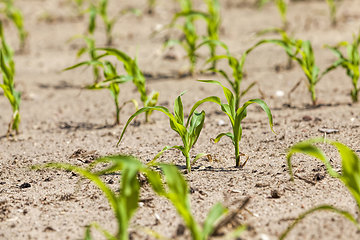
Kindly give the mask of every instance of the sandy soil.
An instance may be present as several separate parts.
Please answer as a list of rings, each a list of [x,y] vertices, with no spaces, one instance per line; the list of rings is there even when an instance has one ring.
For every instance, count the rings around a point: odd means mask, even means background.
[[[29,36],[26,52],[15,56],[17,72],[16,79],[17,87],[23,94],[21,109],[21,134],[12,139],[0,138],[0,239],[79,239],[83,237],[86,225],[96,222],[113,232],[116,224],[112,211],[100,191],[90,183],[69,172],[55,171],[32,171],[31,165],[53,162],[67,162],[84,166],[97,157],[113,154],[131,154],[137,156],[144,162],[157,154],[164,146],[178,144],[180,139],[170,128],[167,119],[160,113],[153,113],[151,123],[145,124],[142,117],[138,118],[140,126],[131,126],[119,147],[115,146],[124,123],[134,110],[130,105],[121,112],[121,125],[113,127],[114,115],[112,99],[106,90],[93,91],[81,89],[93,80],[90,69],[65,72],[60,71],[77,62],[76,51],[82,45],[81,41],[66,42],[74,35],[85,32],[87,20],[77,17],[76,12],[65,0],[20,0],[16,2],[23,11]],[[246,63],[247,78],[243,81],[245,86],[254,80],[259,83],[243,99],[263,97],[273,111],[276,135],[271,132],[264,113],[255,106],[249,108],[248,116],[244,121],[241,151],[251,157],[244,169],[234,169],[233,146],[227,138],[216,144],[208,140],[222,131],[230,131],[230,126],[227,119],[214,104],[205,104],[206,118],[204,129],[192,154],[203,152],[213,155],[213,162],[202,159],[186,177],[192,190],[191,203],[195,215],[201,223],[213,204],[220,202],[233,209],[238,206],[235,202],[251,197],[246,211],[241,212],[239,219],[250,226],[240,239],[276,239],[300,212],[321,204],[330,204],[358,215],[355,201],[339,181],[331,178],[319,162],[301,155],[294,157],[294,166],[300,179],[290,182],[285,159],[286,149],[298,141],[323,135],[317,129],[324,127],[339,129],[339,133],[327,137],[343,142],[356,151],[360,150],[359,138],[360,130],[359,104],[351,104],[350,94],[351,80],[339,69],[324,77],[318,85],[319,107],[309,107],[310,99],[304,82],[288,99],[286,95],[295,84],[304,77],[299,65],[290,70],[284,70],[287,59],[282,49],[274,46],[262,46],[251,53]],[[137,17],[131,14],[123,16],[115,27],[114,45],[134,57],[137,53],[141,69],[155,77],[148,78],[148,89],[160,91],[159,104],[171,108],[174,98],[185,90],[189,90],[183,97],[185,112],[189,112],[193,102],[211,95],[223,96],[221,88],[194,81],[206,78],[224,80],[215,76],[200,76],[178,78],[178,73],[187,70],[185,55],[180,46],[163,52],[162,43],[169,32],[162,32],[153,37],[149,36],[158,24],[167,24],[178,7],[173,1],[159,0],[154,14]],[[325,1],[295,1],[289,7],[289,29],[296,37],[312,40],[318,66],[323,69],[334,61],[334,57],[323,45],[352,40],[352,34],[359,30],[360,6],[358,0],[344,0],[339,9],[337,27],[331,28]],[[254,8],[250,1],[224,0],[222,6],[223,21],[221,38],[237,56],[257,41],[256,32],[271,27],[282,26],[276,8],[270,5],[261,10]],[[155,196],[148,188],[143,188],[142,197],[152,199],[141,206],[132,221],[131,229],[134,239],[148,239],[140,228],[147,227],[171,239],[189,237],[176,235],[176,231],[182,222],[171,205],[166,200]],[[308,217],[289,234],[289,239],[359,239],[360,235],[352,224],[343,218],[332,213],[321,212]],[[5,135],[11,110],[5,96],[0,96],[0,133]],[[164,154],[160,161],[185,166],[181,152],[174,150]],[[123,1],[110,7],[115,11],[129,7],[145,10],[145,0]],[[120,102],[139,97],[131,83],[121,85]],[[18,45],[15,29],[9,24],[6,28],[7,37],[12,46]],[[335,151],[326,148],[335,168],[341,170],[340,160]],[[99,46],[105,43],[102,24],[96,34]],[[197,68],[203,67],[207,50],[203,48]],[[286,92],[284,97],[275,96],[278,90]],[[115,180],[115,176],[105,176],[106,181]],[[29,183],[30,187],[21,189],[23,183]],[[168,54],[175,56],[174,60],[166,59]],[[273,191],[277,191],[280,198],[274,198]],[[197,8],[205,8],[198,0]],[[95,239],[103,239],[98,233]]]

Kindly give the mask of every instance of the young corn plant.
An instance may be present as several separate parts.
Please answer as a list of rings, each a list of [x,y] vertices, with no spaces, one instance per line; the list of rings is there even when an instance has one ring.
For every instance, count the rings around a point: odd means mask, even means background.
[[[20,111],[19,113],[20,108],[21,96],[20,92],[16,91],[15,88],[14,78],[15,74],[15,65],[13,59],[13,53],[9,46],[6,43],[2,25],[2,23],[0,20],[0,36],[1,40],[0,57],[0,67],[2,78],[2,82],[0,86],[4,92],[5,97],[6,96],[10,103],[13,111],[12,118],[9,125],[7,132],[8,137],[12,131],[15,131],[17,135],[19,131],[20,117]]]
[[[86,87],[89,89],[98,89],[107,88],[110,90],[115,102],[116,108],[116,113],[117,118],[116,123],[119,123],[119,117],[120,111],[124,105],[130,102],[134,103],[136,110],[138,105],[137,101],[134,99],[130,101],[125,102],[121,107],[117,101],[120,89],[116,85],[127,82],[131,80],[137,88],[137,89],[140,94],[140,98],[142,102],[144,107],[151,107],[156,105],[158,99],[159,93],[154,91],[148,95],[146,88],[146,80],[143,74],[139,68],[137,64],[137,58],[133,59],[129,56],[123,52],[116,49],[110,48],[98,48],[91,51],[89,51],[91,60],[78,63],[72,66],[65,69],[66,70],[71,70],[78,67],[86,65],[94,67],[93,68],[95,78],[99,68],[103,68],[105,80],[101,81],[97,81],[92,85]],[[102,62],[101,59],[107,56],[115,56],[119,61],[123,63],[123,66],[127,74],[125,75],[118,75],[115,67],[108,61]],[[145,121],[149,122],[152,111],[148,111],[145,115]],[[98,54],[97,51],[106,52],[102,54]]]
[[[220,219],[224,217],[229,210],[219,203],[215,204],[210,210],[202,226],[197,222],[192,213],[189,196],[189,189],[184,178],[175,166],[171,165],[160,164],[160,166],[165,178],[165,183],[162,184],[161,178],[156,178],[156,174],[152,179],[153,186],[166,186],[166,188],[161,187],[153,188],[157,194],[166,198],[170,201],[182,218],[186,226],[189,230],[191,234],[191,239],[196,240],[205,240],[209,239],[216,229]],[[231,236],[233,239],[239,236],[246,228],[245,226],[236,227],[233,232],[228,234],[225,238]]]
[[[95,82],[91,85],[86,86],[86,88],[91,90],[108,89],[114,101],[116,113],[115,125],[120,125],[120,113],[123,107],[128,103],[133,102],[137,109],[137,104],[135,100],[127,101],[120,105],[118,98],[120,93],[120,89],[119,85],[128,82],[132,80],[132,77],[128,75],[118,75],[116,68],[112,63],[108,61],[91,60],[89,61],[80,63],[65,69],[66,70],[70,70],[79,67],[83,65],[92,65],[97,71],[99,67],[103,69],[104,80]]]
[[[85,239],[89,240],[92,239],[91,234],[91,227],[94,227],[98,230],[109,240],[125,240],[129,239],[128,227],[129,227],[131,219],[138,207],[140,188],[140,184],[137,177],[140,172],[147,174],[151,179],[155,178],[159,178],[156,173],[151,171],[142,164],[139,160],[134,157],[128,156],[110,156],[98,159],[93,162],[90,167],[85,168],[65,163],[50,163],[43,165],[33,166],[33,169],[59,169],[75,173],[89,180],[100,189],[108,201],[115,216],[117,223],[117,232],[112,234],[95,223],[91,224],[87,229],[85,235]],[[119,188],[116,192],[106,184],[102,178],[102,175],[116,172],[121,172],[121,179],[119,182]],[[96,166],[102,166],[105,164],[109,165],[106,168],[98,171],[94,170]],[[156,186],[154,183],[154,188],[159,188],[162,186]]]
[[[100,16],[104,24],[105,28],[106,38],[106,42],[107,46],[111,46],[113,42],[113,33],[112,35],[113,28],[119,17],[119,15],[114,16],[116,17],[111,18],[109,17],[108,12],[108,0],[100,0],[92,2],[91,2],[90,6],[87,11],[89,15],[88,34],[93,35],[96,28],[96,22],[97,16]]]
[[[77,58],[81,57],[84,53],[88,53],[90,61],[88,62],[92,67],[93,74],[94,78],[94,84],[95,84],[99,82],[101,77],[100,74],[100,68],[98,59],[102,57],[98,55],[96,51],[96,46],[95,39],[91,37],[84,35],[76,35],[70,39],[70,41],[76,39],[82,39],[85,41],[86,45],[78,50],[77,54]]]
[[[304,141],[296,144],[288,150],[287,158],[287,162],[292,182],[294,180],[291,161],[292,156],[297,153],[305,154],[320,160],[325,166],[330,176],[339,179],[343,183],[355,200],[357,204],[358,210],[360,210],[360,160],[356,153],[345,145],[340,142],[320,138]],[[314,212],[325,210],[326,211],[331,211],[340,214],[355,224],[360,230],[360,224],[352,214],[347,211],[342,210],[330,205],[322,205],[313,208],[300,215],[287,229],[280,237],[280,239],[284,239],[288,234],[296,225],[299,222],[308,215]],[[338,173],[331,165],[329,158],[324,153],[321,149],[315,145],[319,143],[326,143],[334,146],[338,151],[342,160],[342,172]]]
[[[218,0],[205,0],[206,4],[207,4],[208,10],[207,15],[203,15],[205,16],[205,20],[207,23],[207,38],[210,40],[218,41],[219,39],[219,34],[221,21],[220,8],[220,4]],[[213,58],[216,56],[216,49],[217,45],[210,42],[209,41],[208,47],[209,45],[210,53],[210,57]],[[212,62],[212,68],[216,69],[216,65],[217,61],[215,60],[213,61]]]
[[[122,62],[125,70],[130,77],[132,77],[132,81],[137,88],[137,89],[140,94],[140,99],[144,107],[152,107],[156,105],[158,100],[159,94],[158,92],[154,91],[149,94],[147,92],[146,85],[146,81],[145,77],[142,72],[138,66],[137,62],[137,58],[133,59],[129,56],[123,52],[113,48],[100,48],[97,50],[106,52],[101,56],[114,56],[121,62]],[[152,111],[147,111],[145,114],[145,121],[148,122],[151,115]]]
[[[317,104],[317,99],[315,87],[316,85],[321,79],[324,75],[328,73],[334,69],[332,65],[324,70],[324,71],[320,73],[320,69],[315,65],[315,58],[311,43],[310,41],[301,41],[300,39],[301,44],[300,48],[298,50],[299,55],[295,55],[294,54],[293,59],[298,62],[306,76],[308,88],[309,91],[311,96],[312,104],[315,105]]]
[[[283,27],[283,29],[286,29],[288,25],[287,14],[287,1],[285,0],[273,0],[278,10],[282,21]],[[258,5],[260,8],[265,4],[271,0],[259,0],[258,3]]]
[[[230,138],[234,146],[235,152],[235,166],[240,168],[244,167],[246,163],[248,158],[241,164],[240,157],[246,155],[240,152],[239,145],[242,135],[242,128],[241,124],[242,120],[246,118],[247,114],[247,107],[254,103],[258,104],[265,112],[269,120],[269,124],[272,131],[273,131],[273,120],[271,112],[268,106],[263,100],[259,99],[255,99],[247,101],[239,108],[236,107],[236,97],[231,91],[231,90],[223,86],[220,82],[212,80],[198,80],[201,82],[209,83],[218,85],[223,88],[223,91],[227,101],[226,103],[222,103],[219,97],[215,96],[208,97],[201,100],[196,103],[191,110],[188,119],[190,119],[192,115],[198,107],[202,104],[206,102],[213,102],[219,105],[221,109],[228,117],[231,123],[232,128],[232,132],[220,133],[214,140],[215,143],[219,142],[222,137],[226,136]],[[186,127],[189,123],[189,120],[186,125]]]
[[[243,79],[244,73],[244,69],[243,71],[245,61],[247,56],[256,46],[256,45],[252,47],[247,50],[243,54],[239,60],[231,54],[226,44],[220,41],[212,40],[203,42],[203,44],[214,45],[219,45],[226,50],[226,55],[217,55],[209,59],[206,63],[212,63],[217,60],[224,59],[228,60],[228,64],[232,70],[232,74],[233,80],[224,70],[211,67],[208,71],[219,73],[225,78],[230,85],[235,96],[235,107],[237,110],[240,106],[240,102],[242,97],[254,86],[255,86],[256,82],[251,83],[245,90],[241,90],[241,84]]]
[[[188,123],[185,127],[183,106],[180,95],[176,99],[174,105],[174,114],[170,113],[170,111],[165,107],[159,106],[149,107],[145,107],[140,109],[131,116],[128,120],[121,134],[118,144],[120,143],[123,137],[128,126],[133,119],[140,114],[144,112],[153,111],[159,111],[164,113],[169,118],[170,122],[170,127],[181,137],[183,144],[182,146],[177,145],[175,146],[167,146],[155,156],[155,158],[148,165],[152,165],[159,156],[165,151],[171,149],[177,149],[181,151],[186,160],[186,167],[188,172],[192,171],[191,170],[191,165],[206,154],[201,153],[196,155],[195,159],[191,162],[190,151],[196,143],[199,137],[204,124],[205,116],[205,112],[203,111],[200,113],[194,112],[194,115],[188,118]]]
[[[255,46],[258,46],[267,43],[275,44],[281,46],[285,51],[288,56],[288,63],[286,67],[286,69],[292,69],[293,65],[293,56],[297,55],[301,42],[288,35],[287,32],[282,29],[278,28],[271,28],[260,32],[259,35],[262,35],[269,32],[273,32],[278,34],[281,35],[281,39],[264,39],[259,41]]]
[[[192,76],[195,72],[195,68],[197,60],[197,56],[196,52],[198,48],[198,44],[197,44],[199,37],[196,30],[195,21],[198,17],[197,14],[193,14],[192,4],[192,0],[179,0],[181,7],[181,11],[175,14],[170,24],[169,23],[169,28],[178,28],[182,32],[183,36],[181,39],[172,39],[165,42],[165,47],[166,47],[178,44],[182,46],[186,52],[190,63],[190,67],[189,71]],[[175,25],[179,18],[184,18],[184,22],[183,25]]]
[[[298,39],[294,39],[288,38],[286,33],[284,31],[280,31],[283,39],[267,39],[259,41],[255,46],[258,46],[265,43],[271,43],[276,44],[284,48],[287,54],[290,58],[298,63],[302,69],[306,77],[308,89],[311,96],[311,100],[313,105],[317,105],[317,99],[315,86],[325,75],[335,68],[331,65],[322,72],[321,73],[319,67],[315,63],[315,58],[312,46],[310,41],[305,41]]]
[[[24,22],[22,12],[18,8],[14,6],[14,0],[0,0],[0,3],[3,3],[4,7],[0,10],[0,12],[3,12],[7,17],[9,19],[13,22],[17,29],[20,41],[20,51],[24,50],[26,41],[27,33],[24,27]]]
[[[337,10],[337,6],[336,1],[338,0],[326,0],[327,3],[329,8],[330,14],[330,18],[332,26],[336,26],[337,22],[336,16]]]
[[[358,102],[358,94],[360,90],[360,86],[358,86],[358,82],[360,75],[359,66],[360,68],[359,44],[360,46],[360,33],[358,36],[354,36],[354,39],[352,43],[346,42],[340,42],[337,46],[333,47],[327,46],[338,58],[333,65],[334,68],[340,66],[346,70],[346,74],[351,78],[353,87],[350,93],[353,102]],[[340,51],[340,47],[346,47],[347,51],[347,57]]]

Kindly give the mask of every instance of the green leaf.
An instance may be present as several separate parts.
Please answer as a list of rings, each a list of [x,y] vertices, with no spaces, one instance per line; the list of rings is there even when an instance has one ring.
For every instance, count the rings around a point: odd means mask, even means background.
[[[232,133],[228,132],[226,133],[219,133],[221,134],[217,135],[215,139],[213,139],[214,143],[216,143],[220,141],[222,137],[226,136],[229,137],[233,142],[234,138],[234,135]]]
[[[200,113],[194,112],[194,114],[191,119],[190,124],[188,131],[190,135],[190,147],[191,147],[196,143],[198,139],[204,124],[205,118],[205,112],[203,111]]]
[[[289,226],[288,227],[285,232],[283,232],[279,238],[281,240],[285,239],[286,237],[293,228],[302,220],[308,215],[318,211],[331,211],[339,214],[343,216],[347,219],[351,221],[353,223],[360,229],[360,227],[359,225],[353,216],[348,212],[329,205],[322,205],[315,207],[308,210],[302,214]]]
[[[169,118],[172,129],[177,132],[180,136],[185,136],[185,135],[187,131],[185,127],[177,122],[175,118],[169,111],[167,108],[160,106],[156,106],[154,107],[145,107],[140,109],[131,116],[128,120],[122,132],[119,140],[117,144],[118,146],[121,141],[123,137],[127,127],[134,118],[138,115],[144,112],[150,111],[159,111],[165,113]]]
[[[213,233],[216,222],[226,213],[227,213],[227,209],[222,206],[222,204],[218,203],[213,206],[208,214],[203,226],[202,239],[208,239],[209,236]]]

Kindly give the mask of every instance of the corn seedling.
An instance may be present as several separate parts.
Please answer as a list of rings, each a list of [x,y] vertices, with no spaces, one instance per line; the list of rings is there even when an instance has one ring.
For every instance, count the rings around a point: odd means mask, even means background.
[[[245,61],[247,56],[256,46],[254,46],[245,51],[239,60],[231,54],[227,46],[223,42],[214,40],[212,40],[203,42],[203,44],[214,45],[219,45],[226,50],[226,55],[217,55],[209,59],[207,63],[213,62],[221,59],[228,59],[228,64],[232,70],[232,74],[233,80],[224,70],[211,67],[207,70],[220,73],[227,81],[230,85],[232,89],[235,96],[235,108],[238,109],[240,105],[241,98],[256,84],[255,82],[251,83],[245,90],[241,91],[241,84],[243,79],[244,73],[243,69]]]
[[[89,180],[100,189],[107,199],[114,213],[117,223],[117,231],[115,235],[112,234],[95,223],[90,225],[87,229],[85,235],[86,239],[92,239],[90,229],[92,225],[94,227],[104,234],[105,238],[111,240],[125,240],[129,239],[128,229],[131,219],[138,207],[140,188],[139,180],[137,178],[138,173],[142,172],[149,175],[151,180],[156,173],[151,171],[142,164],[136,158],[129,156],[110,156],[98,159],[93,162],[90,167],[86,168],[64,163],[50,163],[43,165],[33,167],[33,169],[44,169],[48,168],[55,169],[59,169],[74,172]],[[119,182],[119,189],[116,191],[112,190],[102,179],[101,176],[108,173],[113,173],[116,172],[121,172],[121,179]],[[104,169],[97,171],[93,170],[98,166],[102,166],[105,164],[110,164],[110,166]],[[154,183],[154,188],[159,188],[162,186],[156,186]]]
[[[195,74],[195,66],[197,61],[197,57],[196,52],[198,48],[197,43],[199,37],[196,32],[195,21],[198,18],[197,13],[193,12],[192,7],[192,2],[189,0],[180,0],[181,11],[175,14],[173,18],[171,23],[169,24],[169,28],[177,28],[181,31],[184,36],[183,38],[178,40],[172,39],[165,42],[165,47],[174,45],[179,44],[183,47],[187,54],[190,64],[190,74]],[[183,25],[176,25],[177,20],[182,17],[185,18]]]
[[[271,112],[269,108],[265,102],[259,99],[250,100],[244,103],[242,107],[236,109],[236,98],[230,89],[223,86],[220,82],[212,80],[198,80],[201,82],[210,83],[218,85],[222,87],[227,103],[222,103],[219,97],[215,96],[208,97],[204,99],[197,102],[193,107],[190,112],[188,120],[190,119],[192,115],[198,107],[202,104],[206,102],[213,102],[219,105],[221,109],[228,117],[231,123],[232,128],[232,132],[220,133],[214,140],[215,143],[219,142],[222,137],[226,136],[230,138],[234,146],[235,152],[236,167],[240,167],[241,168],[245,166],[247,159],[242,164],[240,161],[240,156],[247,156],[240,152],[239,145],[242,135],[242,128],[241,123],[243,119],[247,116],[247,107],[255,102],[257,104],[264,110],[268,117],[271,130],[273,131],[273,121]],[[186,126],[190,123],[188,121]]]
[[[260,35],[260,36],[267,33],[271,32],[276,33],[281,35],[281,39],[264,39],[258,42],[255,46],[257,46],[261,45],[265,43],[269,43],[276,44],[284,48],[285,51],[288,56],[288,63],[286,67],[286,69],[292,69],[293,65],[293,59],[292,59],[294,55],[297,55],[300,43],[295,39],[287,34],[287,32],[282,29],[278,28],[271,28],[262,31],[257,34]]]
[[[100,16],[104,24],[105,28],[106,38],[107,44],[108,46],[112,45],[113,39],[112,31],[115,24],[119,17],[119,15],[117,15],[112,18],[109,17],[108,12],[108,0],[99,0],[97,1],[91,2],[89,7],[87,11],[89,15],[88,34],[93,35],[96,28],[96,22],[97,16]]]
[[[140,109],[131,116],[128,120],[121,134],[118,144],[122,140],[126,130],[131,121],[138,115],[144,112],[151,111],[158,111],[162,112],[167,115],[170,121],[170,127],[177,133],[178,133],[182,140],[184,146],[166,146],[162,151],[158,153],[155,157],[149,164],[153,164],[156,159],[165,151],[169,149],[177,149],[181,151],[183,155],[186,159],[186,167],[188,172],[192,171],[191,170],[191,165],[201,157],[206,154],[198,154],[191,163],[190,151],[197,141],[203,127],[204,122],[205,118],[205,112],[203,111],[200,113],[195,112],[194,115],[188,118],[189,127],[185,126],[183,107],[180,94],[176,99],[174,105],[174,114],[171,114],[167,108],[160,106],[149,107],[145,107]]]
[[[137,59],[133,59],[129,56],[123,52],[116,49],[110,48],[99,48],[99,50],[105,52],[104,56],[110,55],[115,57],[121,62],[122,62],[125,70],[130,77],[132,77],[132,80],[137,89],[140,94],[140,98],[142,102],[144,107],[152,107],[156,105],[158,100],[159,92],[152,91],[148,96],[146,86],[146,81],[145,77],[138,66]],[[147,111],[145,114],[145,121],[148,122],[152,111]]]
[[[124,83],[131,80],[137,88],[140,94],[140,98],[143,103],[143,107],[151,107],[156,105],[159,96],[158,92],[153,92],[148,95],[146,88],[146,80],[143,74],[139,68],[137,64],[137,59],[133,59],[123,52],[116,49],[108,48],[100,48],[93,50],[93,53],[90,51],[91,60],[78,63],[72,66],[65,69],[66,70],[70,70],[85,65],[92,66],[93,70],[97,68],[96,72],[94,71],[94,77],[99,67],[103,68],[105,80],[99,82],[95,82],[94,84],[87,87],[89,89],[98,89],[107,88],[110,90],[115,102],[116,108],[116,123],[119,123],[119,115],[122,108],[126,103],[133,102],[137,109],[138,104],[136,100],[127,101],[121,107],[118,102],[119,89],[118,84]],[[127,74],[125,75],[118,75],[115,66],[108,61],[103,62],[99,61],[104,57],[110,55],[115,56],[119,61],[123,63],[123,66]],[[148,111],[145,115],[145,121],[148,122],[152,111]],[[105,51],[105,53],[100,55],[95,52],[98,51]],[[91,42],[91,38],[89,41]]]
[[[218,0],[205,0],[206,3],[208,8],[208,12],[205,18],[205,19],[207,23],[207,32],[208,36],[207,36],[209,40],[213,40],[218,41],[219,39],[219,33],[221,20],[220,11],[220,4]],[[210,57],[213,58],[216,56],[216,44],[212,44],[210,41],[208,45],[210,49]],[[212,68],[216,69],[216,60],[215,60],[213,61],[212,62]]]
[[[105,89],[109,90],[114,101],[116,112],[116,117],[115,124],[120,124],[120,113],[123,107],[129,102],[133,102],[137,109],[137,104],[135,100],[127,101],[120,105],[118,99],[120,93],[120,89],[119,84],[122,84],[132,80],[132,77],[128,75],[118,75],[116,68],[111,62],[107,61],[102,61],[98,60],[103,56],[96,56],[96,52],[95,49],[93,53],[90,52],[90,55],[95,56],[94,59],[88,60],[90,61],[81,62],[77,64],[65,69],[65,70],[69,70],[85,65],[91,65],[95,73],[99,74],[99,68],[103,69],[104,80],[100,81],[96,81],[91,85],[86,86],[86,88],[92,90]],[[90,42],[91,44],[91,39],[88,39]]]
[[[330,140],[326,140],[321,138],[304,141],[296,144],[288,150],[287,158],[287,162],[292,182],[294,180],[291,162],[291,157],[297,153],[302,153],[318,159],[325,165],[328,172],[331,177],[338,178],[346,187],[355,200],[360,211],[360,160],[356,153],[342,143]],[[336,212],[336,213],[340,214],[355,224],[360,230],[360,226],[355,217],[351,213],[342,210],[330,205],[321,205],[313,208],[300,215],[287,229],[281,236],[280,239],[284,239],[294,226],[306,216],[314,212],[323,210]],[[315,144],[325,142],[332,145],[338,150],[342,160],[342,172],[338,173],[331,165],[329,159],[322,150],[318,148]]]
[[[282,39],[267,39],[259,41],[255,46],[258,46],[265,43],[271,43],[276,44],[282,47],[286,52],[289,57],[297,62],[301,67],[306,77],[308,89],[311,96],[312,104],[316,106],[317,100],[316,92],[315,88],[316,84],[320,81],[323,76],[333,70],[334,68],[333,66],[327,67],[324,71],[320,73],[320,69],[316,66],[315,62],[315,58],[312,46],[310,41],[305,41],[298,39],[290,39],[284,31],[278,30],[282,34]]]
[[[354,36],[354,39],[352,43],[346,42],[340,42],[337,46],[333,47],[327,46],[338,58],[333,65],[334,68],[340,66],[346,70],[347,75],[351,78],[353,87],[350,93],[353,102],[358,102],[358,93],[360,89],[358,82],[360,75],[359,69],[360,65],[359,49],[360,41],[360,33],[358,36]],[[347,51],[347,57],[340,51],[339,47],[346,47]]]
[[[190,231],[192,239],[195,240],[205,240],[209,239],[214,232],[220,219],[227,214],[228,210],[219,203],[215,204],[210,210],[202,226],[197,222],[192,213],[191,206],[190,208],[189,190],[187,183],[184,178],[175,166],[171,165],[160,164],[160,166],[164,175],[166,184],[165,183],[166,189],[158,187],[154,189],[157,194],[166,198],[171,202],[176,209],[178,213],[182,218],[186,226]],[[239,236],[246,228],[245,226],[240,226],[235,229],[232,233],[228,234],[233,239]],[[161,178],[155,178],[156,175],[154,175],[152,182],[157,183],[156,186],[162,186]]]
[[[2,78],[2,82],[0,86],[3,90],[5,95],[9,101],[11,105],[13,113],[11,121],[10,121],[7,133],[8,137],[14,129],[17,134],[19,130],[20,119],[20,115],[19,111],[20,107],[21,96],[20,92],[16,91],[14,82],[15,70],[15,65],[13,59],[13,52],[7,44],[5,40],[2,23],[0,20],[0,36],[1,40],[0,57],[0,67]]]
[[[336,17],[337,10],[337,6],[336,1],[338,0],[326,0],[327,3],[329,8],[330,14],[330,18],[332,26],[336,26],[337,22]]]
[[[23,50],[25,47],[25,43],[27,35],[27,33],[24,28],[24,22],[22,12],[18,8],[14,6],[14,0],[0,0],[0,1],[4,6],[0,11],[4,13],[7,17],[9,19],[13,22],[17,29],[20,41],[20,50]]]
[[[287,16],[287,1],[285,0],[273,0],[273,1],[275,4],[281,17],[282,22],[283,24],[283,28],[286,29],[288,25]],[[259,0],[258,3],[258,5],[260,8],[265,4],[271,0]]]
[[[90,61],[88,62],[94,64],[91,64],[94,78],[94,83],[98,83],[100,79],[100,72],[99,65],[96,63],[100,63],[98,61],[99,57],[96,51],[96,44],[94,38],[88,36],[82,35],[76,35],[70,39],[70,41],[76,39],[83,39],[86,44],[87,45],[83,47],[78,50],[77,54],[77,58],[81,57],[83,54],[88,53]]]

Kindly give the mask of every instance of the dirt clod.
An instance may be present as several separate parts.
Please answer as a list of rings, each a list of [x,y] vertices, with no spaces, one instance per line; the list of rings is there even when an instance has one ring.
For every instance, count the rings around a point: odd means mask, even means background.
[[[31,184],[26,182],[22,184],[18,187],[21,189],[30,188],[31,186]]]

